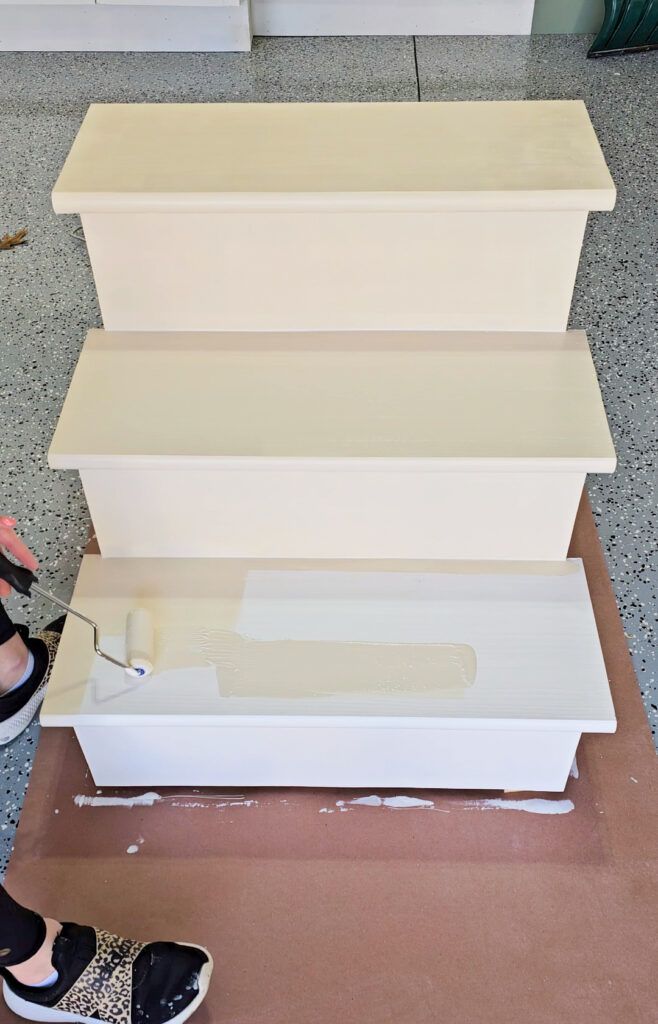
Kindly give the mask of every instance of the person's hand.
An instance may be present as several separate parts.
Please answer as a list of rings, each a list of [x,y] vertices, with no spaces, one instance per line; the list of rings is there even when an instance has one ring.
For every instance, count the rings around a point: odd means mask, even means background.
[[[36,559],[14,531],[16,520],[9,516],[0,516],[0,548],[6,549],[21,564],[32,571],[39,567]],[[12,588],[4,580],[0,580],[0,597],[9,596]]]

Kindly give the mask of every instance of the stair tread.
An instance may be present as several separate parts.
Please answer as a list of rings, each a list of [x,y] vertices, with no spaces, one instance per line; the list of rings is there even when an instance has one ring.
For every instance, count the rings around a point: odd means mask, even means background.
[[[438,468],[471,470],[532,468],[608,472],[615,468],[615,454],[585,333],[389,333],[293,334],[114,333],[94,330],[88,335],[50,448],[49,461],[54,468],[229,465],[245,459],[253,469],[280,460],[298,460],[307,465],[335,458],[345,468],[367,460],[411,466],[430,462]]]
[[[316,727],[332,719],[344,724],[406,725],[448,728],[541,729],[612,732],[617,724],[581,560],[551,563],[387,561],[253,561],[206,559],[108,559],[88,554],[83,560],[72,605],[100,623],[101,646],[118,657],[124,657],[124,627],[127,611],[138,605],[151,611],[156,629],[155,673],[145,681],[128,680],[122,671],[94,655],[90,627],[69,615],[42,712],[43,725],[208,724],[234,725],[259,722]]]
[[[53,192],[53,207],[61,213],[115,210],[326,207],[366,208],[507,209],[612,209],[616,192],[583,101],[554,100],[450,103],[92,104]]]

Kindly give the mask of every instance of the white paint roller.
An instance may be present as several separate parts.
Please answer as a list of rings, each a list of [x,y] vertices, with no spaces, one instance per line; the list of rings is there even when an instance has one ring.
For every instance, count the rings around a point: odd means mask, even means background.
[[[154,629],[152,617],[146,609],[138,607],[129,612],[126,622],[126,659],[128,663],[126,670],[128,674],[134,677],[142,677],[152,674],[153,670],[154,644]]]
[[[144,608],[135,608],[127,615],[126,630],[126,639],[127,661],[121,661],[101,649],[99,640],[100,632],[96,622],[59,598],[38,586],[33,572],[12,562],[0,551],[0,578],[9,583],[17,592],[29,597],[32,589],[41,596],[88,624],[93,629],[94,649],[99,656],[119,667],[125,669],[128,674],[137,678],[149,675],[153,672],[154,630],[150,614]]]

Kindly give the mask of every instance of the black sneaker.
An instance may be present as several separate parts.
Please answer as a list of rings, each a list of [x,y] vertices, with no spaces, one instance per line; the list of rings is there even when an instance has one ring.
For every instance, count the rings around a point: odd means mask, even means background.
[[[62,616],[34,636],[29,636],[27,627],[19,625],[17,630],[34,656],[34,669],[29,679],[16,690],[0,697],[0,746],[10,743],[27,728],[37,712],[44,698],[66,617]]]
[[[4,979],[3,993],[7,1006],[16,1014],[26,1020],[70,1024],[180,1024],[194,1013],[206,995],[213,967],[211,955],[202,947],[171,942],[142,943],[120,938],[94,928],[65,923],[54,944],[52,962],[59,975],[57,982],[48,988],[32,988],[18,983],[6,968],[0,969]]]

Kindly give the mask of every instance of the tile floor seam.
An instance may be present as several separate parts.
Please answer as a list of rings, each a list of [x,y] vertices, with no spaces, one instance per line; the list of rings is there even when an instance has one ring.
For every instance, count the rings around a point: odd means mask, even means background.
[[[418,66],[417,47],[417,38],[414,34],[413,38],[413,52],[415,72],[417,92],[417,98],[418,102],[422,102],[419,68]]]

